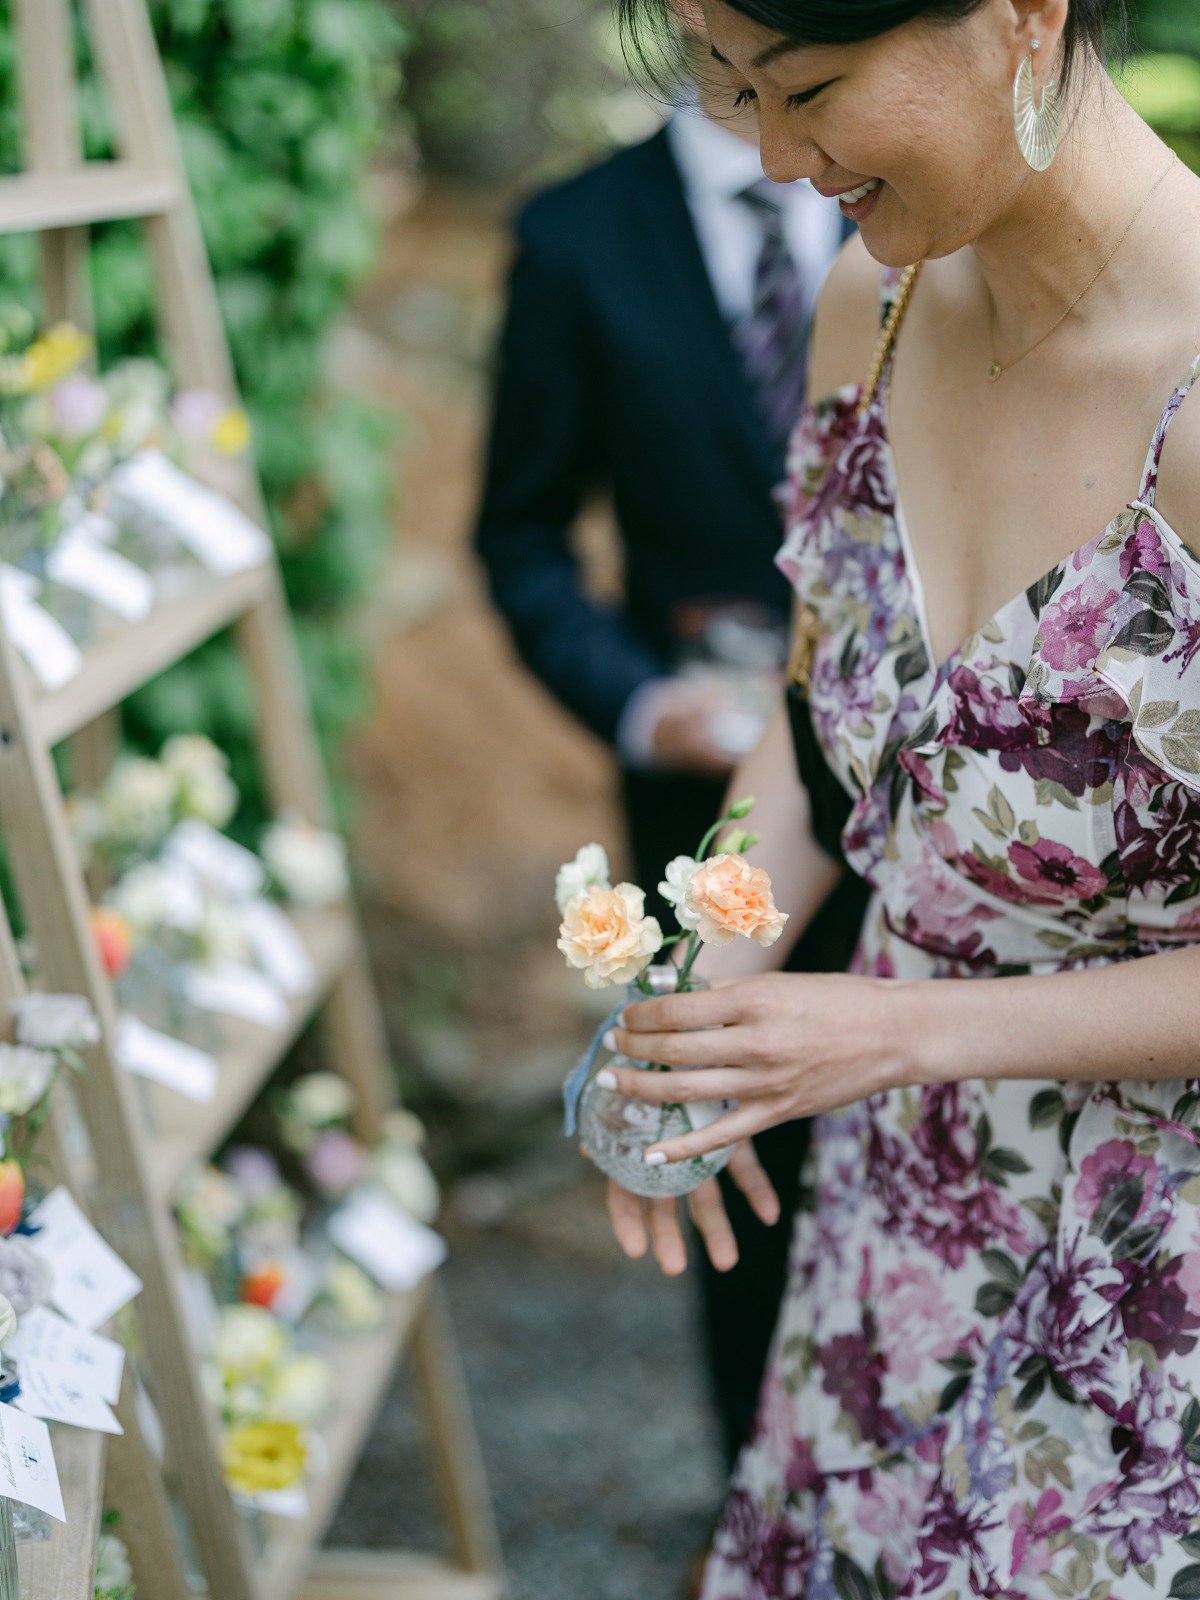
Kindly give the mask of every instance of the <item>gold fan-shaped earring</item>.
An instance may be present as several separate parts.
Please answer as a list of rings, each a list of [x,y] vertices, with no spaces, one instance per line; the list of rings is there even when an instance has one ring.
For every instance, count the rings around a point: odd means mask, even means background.
[[[1018,146],[1024,159],[1034,171],[1041,172],[1049,168],[1055,158],[1061,134],[1061,107],[1059,86],[1055,80],[1047,81],[1038,97],[1034,68],[1037,53],[1040,49],[1040,41],[1034,39],[1030,53],[1021,64],[1014,83],[1014,125]]]

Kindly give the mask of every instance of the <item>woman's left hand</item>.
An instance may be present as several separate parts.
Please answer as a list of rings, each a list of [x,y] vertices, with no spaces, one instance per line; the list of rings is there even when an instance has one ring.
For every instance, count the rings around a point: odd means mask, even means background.
[[[605,1040],[623,1055],[674,1069],[662,1074],[611,1067],[618,1089],[627,1096],[653,1103],[733,1100],[738,1107],[699,1131],[653,1146],[645,1153],[648,1164],[679,1161],[715,1151],[789,1120],[817,1115],[916,1080],[913,1064],[916,1037],[910,999],[916,986],[850,975],[769,974],[691,993],[668,995],[627,1006],[620,1026]]]

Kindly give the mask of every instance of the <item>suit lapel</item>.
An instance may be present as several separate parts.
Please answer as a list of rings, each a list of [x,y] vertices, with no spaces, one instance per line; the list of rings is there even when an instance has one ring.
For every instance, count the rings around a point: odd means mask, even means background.
[[[759,418],[758,405],[736,351],[729,326],[719,308],[683,188],[683,183],[664,129],[646,144],[648,180],[639,195],[645,211],[643,237],[657,245],[661,270],[659,281],[670,287],[663,313],[679,322],[680,338],[689,340],[693,351],[709,361],[714,372],[713,403],[723,407],[725,427],[768,493],[782,478],[785,466],[769,442]]]

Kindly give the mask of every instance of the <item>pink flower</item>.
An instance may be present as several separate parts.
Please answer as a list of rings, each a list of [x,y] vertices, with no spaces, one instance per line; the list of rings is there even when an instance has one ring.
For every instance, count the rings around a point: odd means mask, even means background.
[[[1033,1507],[1023,1504],[1014,1506],[1010,1511],[1008,1521],[1013,1534],[1011,1577],[1020,1574],[1029,1577],[1039,1576],[1050,1569],[1052,1561],[1045,1547],[1045,1540],[1071,1526],[1071,1517],[1060,1513],[1063,1497],[1057,1489],[1046,1489]]]
[[[1170,564],[1163,550],[1161,536],[1151,518],[1147,517],[1138,522],[1135,528],[1122,547],[1119,566],[1122,579],[1128,580],[1135,571],[1147,571],[1165,579],[1170,573]]]
[[[1089,576],[1060,599],[1051,603],[1041,615],[1039,630],[1042,641],[1042,655],[1049,665],[1061,671],[1075,671],[1094,662],[1119,594],[1095,576]]]
[[[1153,1198],[1155,1187],[1155,1162],[1151,1157],[1139,1155],[1133,1143],[1127,1140],[1109,1140],[1085,1156],[1080,1165],[1080,1172],[1075,1188],[1077,1203],[1082,1214],[1090,1219],[1095,1213],[1102,1200],[1118,1185],[1132,1179],[1140,1179],[1143,1186],[1143,1196],[1136,1216],[1141,1218]]]
[[[253,1146],[239,1146],[229,1151],[224,1161],[225,1170],[249,1201],[262,1200],[275,1192],[281,1180],[280,1170],[277,1162],[268,1151]]]
[[[50,402],[53,427],[58,438],[75,440],[85,438],[99,429],[107,413],[108,403],[106,391],[96,380],[84,374],[73,374],[54,387],[50,396]]]
[[[726,945],[740,934],[765,948],[775,943],[789,919],[774,903],[769,875],[764,869],[752,866],[739,854],[721,854],[705,862],[691,875],[686,888],[684,904],[702,941],[709,944]]]
[[[1032,845],[1014,841],[1008,848],[1008,859],[1020,877],[1040,891],[1029,898],[1051,903],[1089,900],[1107,889],[1107,877],[1094,864],[1076,855],[1065,845],[1052,840],[1040,839]]]
[[[938,1277],[927,1267],[911,1264],[885,1275],[881,1284],[876,1311],[883,1343],[888,1352],[888,1372],[903,1383],[917,1383],[928,1363],[950,1356],[958,1347],[968,1330],[952,1304],[942,1293]]]
[[[363,1178],[367,1169],[367,1157],[361,1145],[347,1133],[338,1129],[330,1129],[320,1134],[305,1158],[305,1167],[312,1181],[326,1194],[336,1197],[344,1194]]]
[[[920,1485],[898,1471],[881,1470],[873,1474],[874,1489],[859,1495],[853,1515],[860,1529],[880,1542],[885,1571],[893,1583],[898,1583],[904,1575],[923,1519],[925,1494]]]

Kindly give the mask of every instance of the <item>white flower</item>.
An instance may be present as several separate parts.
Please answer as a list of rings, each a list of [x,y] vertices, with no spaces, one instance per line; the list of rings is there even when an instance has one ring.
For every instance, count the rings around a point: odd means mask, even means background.
[[[228,757],[210,740],[202,735],[177,735],[168,740],[161,753],[162,763],[178,783],[178,807],[181,814],[196,817],[219,829],[227,824],[236,810],[239,798],[238,790],[230,776]]]
[[[289,1340],[285,1329],[278,1319],[265,1309],[250,1305],[232,1305],[221,1308],[212,1350],[212,1355],[228,1387],[260,1377],[276,1369],[288,1352]]]
[[[141,862],[123,874],[105,898],[106,904],[119,913],[132,928],[144,933],[156,931],[166,923],[168,906],[168,876],[157,862]]]
[[[0,1294],[0,1347],[7,1346],[16,1332],[18,1324],[17,1314],[11,1302],[5,1297]]]
[[[322,1298],[336,1327],[348,1333],[366,1332],[377,1326],[382,1315],[383,1303],[382,1293],[362,1268],[347,1258],[338,1256],[331,1264],[322,1287]]]
[[[17,1038],[20,1044],[46,1050],[82,1049],[98,1042],[100,1037],[99,1023],[89,1001],[83,996],[71,994],[37,994],[23,996],[13,1004]]]
[[[168,831],[173,821],[177,782],[160,763],[147,758],[127,757],[117,765],[101,796],[101,803],[108,830],[119,841],[147,847],[158,844]]]
[[[688,907],[686,900],[688,887],[700,863],[690,856],[680,855],[673,859],[666,868],[665,879],[657,886],[660,896],[674,908],[676,917],[681,927],[686,931],[693,931],[699,926],[700,915]]]
[[[387,1112],[384,1117],[382,1127],[382,1137],[384,1141],[403,1146],[417,1146],[425,1143],[426,1133],[425,1126],[419,1117],[410,1111],[397,1107]]]
[[[132,1584],[133,1576],[127,1550],[123,1542],[111,1532],[100,1532],[97,1542],[94,1588],[99,1593],[124,1589]]]
[[[18,1317],[25,1315],[31,1310],[47,1301],[54,1283],[54,1274],[50,1264],[34,1252],[30,1246],[18,1237],[0,1238],[0,1293],[12,1306]]]
[[[0,1113],[10,1117],[24,1116],[34,1108],[49,1090],[57,1064],[57,1056],[46,1050],[35,1049],[28,1046],[0,1043]]]
[[[346,846],[338,834],[317,828],[300,818],[288,817],[274,822],[263,835],[260,853],[271,875],[289,900],[298,905],[317,907],[332,904],[344,899],[348,891]]]
[[[430,1223],[436,1218],[440,1205],[440,1191],[431,1169],[422,1154],[412,1146],[382,1145],[372,1154],[371,1173],[374,1179],[401,1208],[423,1223]]]
[[[563,914],[571,901],[591,886],[598,885],[604,888],[610,888],[610,868],[606,852],[600,844],[592,843],[581,848],[572,862],[564,864],[556,874],[555,895],[558,911]]]
[[[336,1396],[336,1385],[332,1370],[327,1362],[314,1353],[301,1353],[288,1360],[278,1372],[270,1386],[267,1402],[273,1418],[297,1423],[303,1426],[315,1427],[326,1421],[333,1409]]]
[[[236,1183],[217,1167],[207,1166],[191,1173],[182,1184],[176,1206],[180,1226],[195,1255],[212,1260],[220,1259],[229,1249],[231,1232],[243,1221],[245,1214],[245,1199]]]
[[[287,1117],[309,1128],[321,1128],[345,1119],[353,1111],[354,1099],[352,1089],[345,1079],[332,1072],[314,1072],[299,1078],[292,1086],[288,1097]]]
[[[198,930],[199,957],[202,962],[216,966],[243,962],[248,957],[250,946],[244,920],[235,907],[224,901],[210,897],[205,904],[202,921]]]

